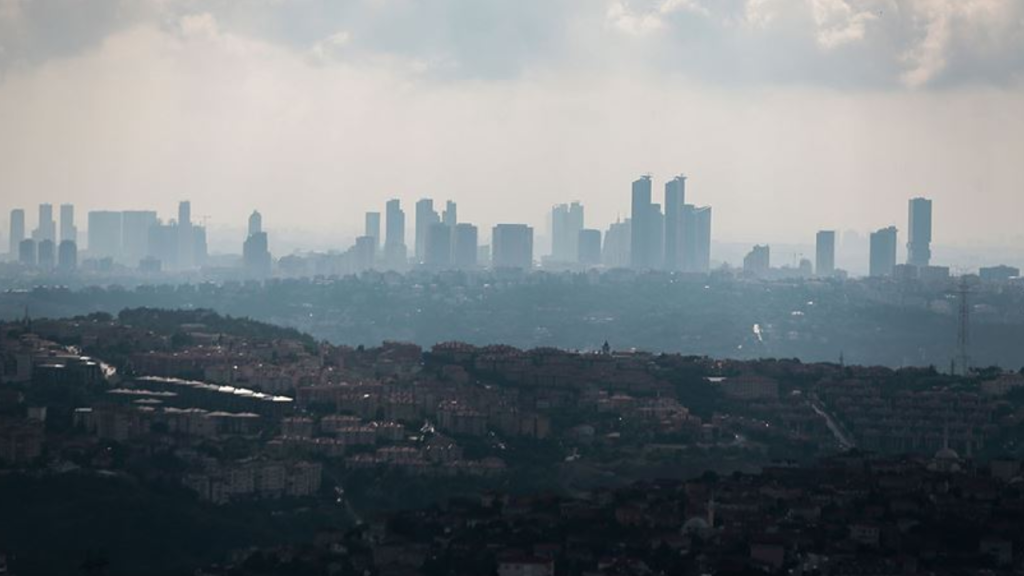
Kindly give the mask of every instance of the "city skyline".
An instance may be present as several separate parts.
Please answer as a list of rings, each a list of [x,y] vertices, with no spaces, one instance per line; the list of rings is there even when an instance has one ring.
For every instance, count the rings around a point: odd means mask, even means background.
[[[796,243],[819,228],[867,232],[894,223],[883,215],[901,213],[908,197],[925,195],[944,207],[934,215],[944,245],[1024,246],[1014,215],[1021,209],[1024,168],[1017,159],[1024,142],[1020,21],[1024,7],[1010,0],[901,3],[897,11],[885,0],[799,2],[795,0],[527,2],[505,7],[452,4],[440,9],[356,0],[343,6],[262,4],[244,13],[173,0],[104,10],[57,10],[51,27],[38,24],[46,15],[15,3],[0,15],[0,119],[7,129],[0,137],[2,212],[46,200],[74,204],[81,215],[97,209],[174,211],[173,199],[190,197],[217,226],[237,227],[237,199],[274,216],[274,228],[300,230],[324,244],[360,235],[363,210],[397,196],[409,205],[422,195],[452,200],[466,207],[465,217],[487,230],[501,221],[527,222],[540,231],[551,200],[584,202],[589,220],[602,227],[628,214],[619,197],[623,178],[649,172],[661,181],[685,168],[716,212],[716,238],[731,242]],[[436,23],[429,33],[410,22]],[[787,218],[761,217],[785,208]],[[473,34],[455,34],[469,20]],[[76,34],[57,35],[61,22]]]

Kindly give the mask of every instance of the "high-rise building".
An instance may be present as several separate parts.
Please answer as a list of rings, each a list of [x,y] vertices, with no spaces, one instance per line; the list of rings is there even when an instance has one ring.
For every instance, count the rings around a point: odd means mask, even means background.
[[[817,233],[816,238],[816,251],[815,272],[817,276],[824,277],[832,276],[835,272],[835,241],[836,235],[835,231],[829,230],[822,230]]]
[[[476,226],[468,223],[459,223],[455,225],[453,244],[453,264],[456,269],[475,269],[478,265],[478,256],[479,252],[478,239],[478,230]]]
[[[600,230],[592,229],[581,229],[578,234],[578,238],[577,242],[578,250],[576,261],[583,266],[590,267],[599,266],[602,261],[602,236]]]
[[[924,198],[914,198],[909,201],[908,254],[907,264],[919,267],[926,267],[930,265],[931,256],[932,226],[932,200]]]
[[[248,235],[243,244],[243,264],[247,276],[254,278],[265,278],[270,276],[272,267],[272,257],[269,251],[269,242],[267,233],[262,230],[262,217],[260,213],[254,210],[248,220]]]
[[[20,241],[18,252],[19,256],[18,260],[23,266],[35,267],[37,263],[37,251],[36,242],[30,238]]]
[[[38,210],[39,219],[37,228],[33,232],[32,237],[37,243],[46,240],[56,241],[56,224],[53,217],[53,209],[52,204],[44,203],[39,205]]]
[[[46,239],[37,243],[37,261],[38,267],[44,270],[49,271],[55,267],[56,261],[56,247],[54,241]]]
[[[254,210],[249,217],[248,222],[248,232],[247,236],[251,236],[263,232],[262,225],[262,215],[256,210]]]
[[[584,208],[578,201],[570,204],[561,204],[553,207],[551,215],[551,234],[552,246],[551,259],[556,262],[563,263],[577,262],[579,248],[578,250],[579,232],[584,228]]]
[[[157,212],[153,211],[123,211],[121,215],[122,224],[121,247],[121,260],[132,266],[138,266],[141,260],[149,256],[149,247],[150,229],[158,224]]]
[[[873,232],[870,237],[870,261],[869,272],[871,277],[887,277],[892,276],[896,264],[897,242],[898,232],[896,227],[891,226]]]
[[[74,207],[72,204],[62,204],[60,207],[60,241],[69,240],[73,242],[77,242],[77,228],[75,224]]]
[[[57,266],[59,270],[66,273],[74,271],[77,267],[77,245],[74,241],[68,240],[62,240],[58,247],[58,251]]]
[[[664,223],[664,266],[666,270],[674,271],[683,270],[684,235],[685,188],[686,176],[680,174],[665,184],[665,193],[664,202],[665,206]]]
[[[147,242],[148,252],[146,259],[148,270],[172,270],[177,268],[179,253],[179,238],[178,227],[176,223],[165,224],[158,222],[149,228],[149,237]],[[140,269],[143,264],[140,260]]]
[[[381,244],[381,216],[380,212],[366,212],[364,220],[364,235],[373,238],[377,248],[379,248]]]
[[[441,222],[450,227],[453,228],[458,224],[457,206],[454,201],[450,200],[446,202],[445,210],[443,212]]]
[[[427,231],[432,224],[440,221],[438,214],[433,208],[433,200],[425,198],[418,201],[415,206],[415,252],[416,262],[420,263],[424,262]]]
[[[362,272],[373,268],[376,257],[376,238],[366,235],[356,238],[354,246],[352,247],[353,261],[353,266],[356,272]]]
[[[88,244],[88,254],[93,258],[99,259],[106,258],[115,258],[119,257],[122,244],[122,213],[115,211],[90,211],[88,215],[88,228],[87,232]]]
[[[25,239],[25,213],[23,209],[13,209],[10,213],[10,222],[8,252],[12,259],[17,259],[19,254],[20,243]]]
[[[702,207],[695,207],[687,204],[684,208],[684,221],[683,236],[685,240],[683,269],[688,272],[705,274],[710,272],[712,213],[712,208],[708,206]]]
[[[439,270],[451,268],[452,253],[452,240],[453,228],[444,222],[436,222],[431,224],[426,233],[425,246],[423,264],[430,269]]]
[[[623,221],[618,220],[610,225],[604,236],[602,252],[602,262],[608,268],[623,268],[631,266],[631,252],[632,220],[628,218]]]
[[[523,224],[497,224],[492,231],[492,267],[496,269],[507,268],[516,268],[526,270],[532,269],[533,263],[533,228]]]
[[[744,272],[758,276],[762,276],[766,274],[770,271],[770,247],[767,245],[755,245],[751,251],[744,257],[743,264],[743,268]]]
[[[390,268],[400,269],[405,267],[407,258],[407,249],[405,241],[405,215],[400,205],[400,200],[393,199],[386,202],[386,217],[385,258]]]
[[[178,211],[177,231],[178,235],[178,255],[177,268],[181,270],[188,270],[194,267],[196,254],[195,237],[191,217],[191,205],[189,200],[179,202]]]
[[[651,239],[653,235],[653,214],[651,180],[650,175],[645,175],[632,183],[631,216],[630,266],[637,269],[648,269],[653,267],[653,253]]]

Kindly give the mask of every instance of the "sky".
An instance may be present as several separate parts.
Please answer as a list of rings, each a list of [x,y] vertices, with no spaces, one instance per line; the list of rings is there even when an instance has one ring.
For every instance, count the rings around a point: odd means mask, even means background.
[[[939,245],[1024,248],[1024,1],[1007,0],[0,0],[0,229],[6,230],[8,209],[26,207],[33,228],[37,202],[76,203],[82,230],[88,209],[155,209],[169,219],[182,198],[209,223],[214,246],[240,245],[247,215],[258,208],[270,233],[322,250],[359,235],[365,210],[381,210],[388,198],[402,198],[410,227],[416,198],[455,199],[462,218],[487,229],[497,222],[527,222],[542,234],[551,205],[579,199],[586,207],[587,226],[601,228],[628,214],[630,182],[642,173],[653,174],[658,198],[664,182],[680,172],[688,175],[688,201],[714,207],[714,237],[721,242],[810,243],[816,229],[869,230],[895,224],[906,235],[908,198],[925,195],[935,201],[935,240]]]

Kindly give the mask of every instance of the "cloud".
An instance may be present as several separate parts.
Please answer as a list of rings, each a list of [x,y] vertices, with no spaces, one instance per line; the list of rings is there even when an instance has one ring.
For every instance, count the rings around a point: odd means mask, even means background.
[[[862,6],[857,9],[845,0],[811,0],[811,4],[815,23],[817,27],[816,38],[819,45],[829,50],[853,42],[864,40],[868,24],[878,19],[884,12],[885,8],[890,7],[889,2],[861,2]]]

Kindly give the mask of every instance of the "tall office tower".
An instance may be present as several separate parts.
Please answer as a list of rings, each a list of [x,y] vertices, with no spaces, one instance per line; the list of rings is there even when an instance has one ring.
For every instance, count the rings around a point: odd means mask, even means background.
[[[464,270],[476,268],[478,265],[479,247],[478,242],[478,230],[476,226],[468,223],[457,223],[454,230],[453,247],[453,264],[455,268]]]
[[[51,240],[48,239],[40,241],[37,245],[37,261],[39,268],[48,271],[54,268],[56,261],[56,248],[55,243]]]
[[[376,239],[371,236],[365,235],[356,238],[355,243],[351,250],[352,254],[352,266],[356,272],[362,272],[373,268],[376,257]]]
[[[18,254],[19,255],[18,259],[21,264],[26,266],[35,267],[37,262],[37,257],[36,242],[29,238],[23,240],[19,243]]]
[[[56,224],[53,217],[53,209],[52,204],[44,203],[39,205],[38,211],[39,217],[37,228],[33,232],[32,237],[37,243],[46,240],[56,241]]]
[[[91,257],[99,259],[106,258],[115,258],[119,257],[122,244],[122,213],[115,211],[90,211],[88,215],[88,228],[87,232],[88,246],[88,252]]]
[[[151,263],[156,263],[156,269],[165,270],[171,270],[177,267],[179,252],[179,240],[178,227],[175,223],[165,224],[158,222],[149,228],[149,237],[147,242],[148,252],[146,259]]]
[[[581,229],[578,234],[578,241],[577,239],[578,251],[576,261],[580,264],[587,267],[599,266],[601,263],[602,251],[602,247],[601,243],[602,239],[601,231],[594,229]]]
[[[457,204],[453,201],[446,201],[446,205],[441,218],[442,223],[452,228],[456,226],[458,222],[457,209]]]
[[[931,255],[930,244],[932,240],[932,200],[924,198],[914,198],[909,201],[908,254],[907,264],[919,267],[926,267],[930,265]]]
[[[433,203],[432,199],[420,199],[415,206],[415,256],[417,263],[423,263],[425,255],[426,237],[427,231],[432,224],[440,221],[438,214],[433,208]]]
[[[654,227],[651,221],[653,215],[651,185],[651,178],[648,174],[632,183],[631,218],[630,265],[637,269],[648,269],[652,267],[652,254],[651,239]]]
[[[686,221],[692,231],[684,229],[684,235],[691,239],[692,247],[689,251],[691,258],[688,271],[705,274],[710,272],[712,216],[712,210],[710,206],[689,209],[690,216]]]
[[[72,204],[62,204],[60,207],[60,241],[69,240],[73,242],[77,242],[77,227],[75,226],[74,207]]]
[[[552,246],[551,259],[556,262],[565,263],[576,262],[578,257],[578,248],[579,232],[584,228],[584,208],[578,201],[570,204],[561,204],[553,207],[551,217],[551,230]]]
[[[407,260],[407,249],[405,241],[405,215],[397,198],[387,201],[386,208],[386,219],[385,258],[390,268],[404,268]]]
[[[651,230],[649,240],[651,264],[650,269],[662,269],[664,265],[664,232],[665,218],[662,212],[660,204],[651,204],[650,223]]]
[[[364,236],[366,236],[374,238],[375,246],[379,249],[381,242],[381,216],[380,212],[366,212],[364,219]]]
[[[892,276],[896,263],[897,242],[898,232],[896,227],[891,226],[873,232],[870,237],[870,260],[869,273],[871,277],[885,277]]]
[[[262,215],[255,209],[248,218],[248,232],[247,237],[263,232],[262,225]]]
[[[21,242],[25,239],[25,213],[23,209],[15,209],[10,211],[10,223],[8,252],[12,260],[17,259]]]
[[[815,272],[817,276],[824,277],[832,276],[835,271],[835,231],[829,230],[822,230],[817,233],[816,238],[816,259]]]
[[[132,266],[138,266],[141,260],[149,256],[149,247],[150,229],[158,224],[158,219],[155,211],[122,211],[121,259]]]
[[[191,217],[191,206],[190,201],[180,201],[178,208],[178,219],[177,223],[178,241],[178,253],[177,268],[183,270],[191,269],[194,265],[195,253],[195,235],[193,229]]]
[[[60,271],[65,272],[73,272],[77,267],[77,245],[74,241],[68,240],[62,240],[58,247],[58,251],[57,266]]]
[[[427,230],[425,242],[425,250],[423,264],[428,268],[435,270],[447,269],[451,267],[452,251],[452,240],[453,228],[442,222],[436,222],[431,224]]]
[[[632,221],[628,217],[625,221],[617,221],[611,224],[605,234],[602,252],[602,262],[608,268],[622,268],[629,267],[631,263],[631,237]]]
[[[243,244],[243,265],[247,276],[251,278],[265,278],[270,275],[272,266],[272,258],[269,251],[268,234],[260,230],[250,234]]]
[[[665,184],[665,195],[664,202],[665,206],[664,223],[664,269],[672,271],[683,270],[684,223],[685,197],[685,188],[686,176],[680,174]]]
[[[496,269],[507,268],[516,268],[526,270],[532,269],[533,263],[533,228],[523,224],[497,224],[492,231],[492,267]]]
[[[208,250],[206,230],[206,226],[192,226],[192,267],[201,267],[205,265],[208,257]]]
[[[743,264],[744,272],[750,273],[759,276],[766,274],[770,269],[770,247],[767,245],[755,245],[751,251],[744,257]]]

